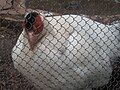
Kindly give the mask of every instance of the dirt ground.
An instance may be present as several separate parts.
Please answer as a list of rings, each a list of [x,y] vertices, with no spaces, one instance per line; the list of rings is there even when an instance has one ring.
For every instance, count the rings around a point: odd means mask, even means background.
[[[5,17],[10,17],[16,19],[23,19],[23,15],[14,15],[16,16],[9,14],[0,14],[0,90],[36,90],[36,88],[32,85],[30,84],[28,80],[26,80],[24,76],[21,74],[14,68],[11,56],[11,53],[12,49],[16,42],[18,37],[20,34],[22,30],[22,28],[20,22],[20,21],[15,22],[7,20],[5,20]],[[67,14],[71,13],[80,14],[84,14],[93,19],[94,20],[101,22],[105,24],[109,24],[113,21],[120,20],[120,4],[113,3],[109,2],[110,3],[102,2],[95,2],[95,0],[92,1],[94,2],[85,3],[84,1],[82,5],[81,3],[81,8],[73,8],[69,7],[65,9],[61,5],[61,8],[55,8],[57,9],[48,6],[44,4],[42,6],[40,5],[39,4],[37,8],[46,10],[50,10],[47,8],[53,8],[49,11],[53,11],[62,14]],[[120,90],[120,62],[115,62],[114,69],[111,78],[110,82],[106,85],[102,87],[101,87],[97,90]],[[120,57],[118,57],[118,61],[120,60]],[[62,10],[63,9],[65,10]]]

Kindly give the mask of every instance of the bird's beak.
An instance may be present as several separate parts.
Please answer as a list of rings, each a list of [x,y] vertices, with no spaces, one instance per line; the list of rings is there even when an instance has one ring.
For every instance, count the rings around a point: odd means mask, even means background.
[[[37,42],[38,38],[34,33],[33,31],[29,31],[28,33],[27,31],[27,36],[30,47],[31,50],[33,50]]]
[[[46,35],[46,31],[41,31],[43,30],[43,27],[38,29],[42,29],[42,30],[37,31],[39,30],[35,30],[25,31],[27,32],[27,36],[30,47],[31,50],[33,50],[37,43]],[[33,27],[33,29],[34,29],[34,28]]]
[[[26,22],[22,22],[21,24],[23,28],[24,28],[26,33],[27,33],[27,37],[30,47],[31,50],[33,50],[34,46],[33,48],[36,38],[35,40],[35,36],[33,30],[30,31],[26,30],[25,23]]]

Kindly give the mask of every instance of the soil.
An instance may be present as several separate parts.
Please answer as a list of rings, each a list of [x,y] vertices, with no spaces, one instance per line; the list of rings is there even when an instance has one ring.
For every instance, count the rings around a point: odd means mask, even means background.
[[[0,90],[37,90],[24,76],[15,69],[12,61],[11,54],[12,49],[16,42],[18,37],[22,31],[22,28],[21,23],[23,19],[23,15],[9,14],[0,14]],[[88,3],[86,2],[81,3],[81,8],[77,8],[66,7],[68,8],[61,7],[64,6],[63,3],[60,8],[53,8],[50,10],[49,3],[48,6],[44,4],[36,6],[35,8],[40,9],[52,11],[61,14],[66,14],[70,13],[79,14],[84,14],[88,17],[92,19],[105,24],[109,24],[114,21],[120,20],[120,4],[118,4],[110,2],[109,3],[103,2],[100,0],[100,2],[95,2],[95,0],[87,0],[91,2]],[[109,84],[102,87],[98,88],[98,90],[120,90],[120,78],[119,80],[120,74],[120,62],[117,62],[114,65],[113,72]],[[6,17],[9,18],[13,18],[16,20],[5,19]],[[118,61],[120,60],[120,57],[118,57]],[[94,90],[96,90],[95,88]]]

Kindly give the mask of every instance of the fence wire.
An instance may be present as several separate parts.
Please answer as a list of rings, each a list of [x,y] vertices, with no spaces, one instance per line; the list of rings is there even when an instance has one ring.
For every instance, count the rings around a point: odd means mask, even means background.
[[[119,90],[120,88],[120,34],[120,5],[119,0],[60,0],[30,0],[0,0],[0,46],[0,90]]]

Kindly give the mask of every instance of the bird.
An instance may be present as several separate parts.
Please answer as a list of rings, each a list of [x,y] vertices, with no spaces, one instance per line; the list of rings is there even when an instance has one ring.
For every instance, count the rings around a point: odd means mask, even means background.
[[[39,90],[92,90],[92,88],[97,88],[101,86],[106,85],[109,81],[110,80],[113,69],[112,68],[111,61],[114,62],[114,59],[111,57],[116,57],[120,54],[118,53],[120,33],[119,31],[120,23],[118,23],[110,25],[106,25],[92,20],[84,16],[76,15],[73,14],[65,15],[50,16],[46,17],[38,12],[32,11],[25,15],[25,18],[23,24],[23,30],[18,39],[15,45],[12,50],[12,58],[14,65],[14,67],[28,79]]]

